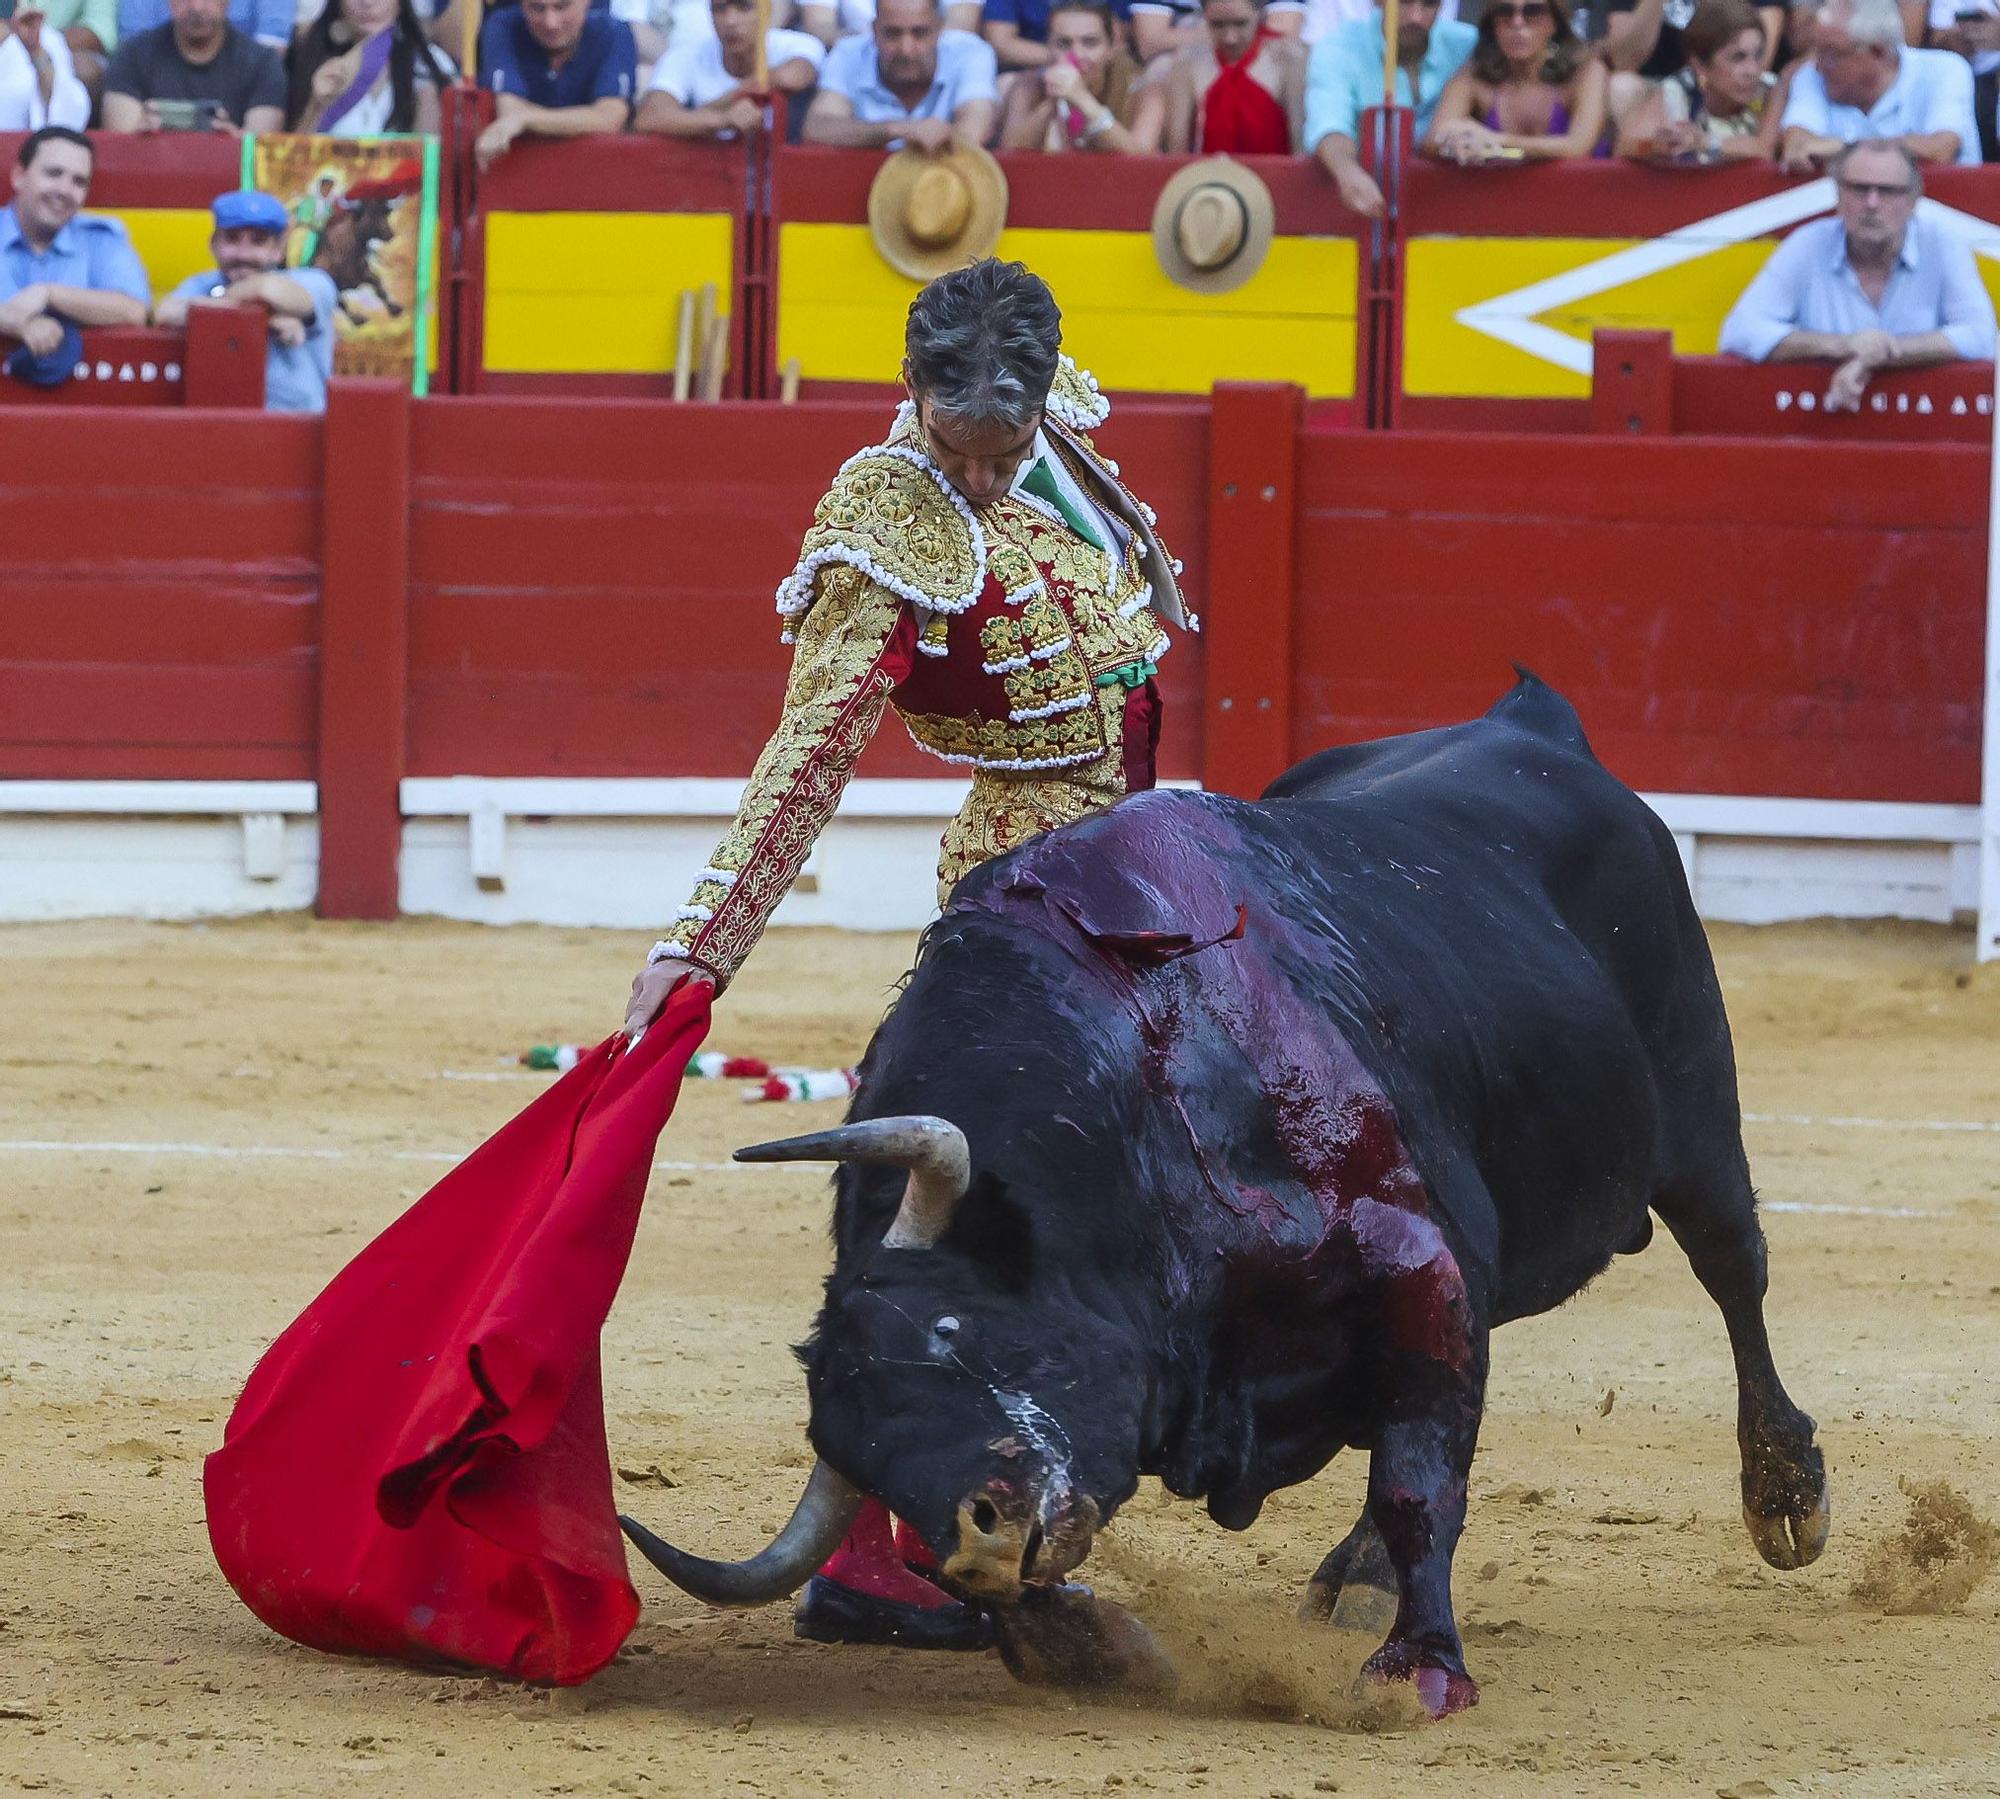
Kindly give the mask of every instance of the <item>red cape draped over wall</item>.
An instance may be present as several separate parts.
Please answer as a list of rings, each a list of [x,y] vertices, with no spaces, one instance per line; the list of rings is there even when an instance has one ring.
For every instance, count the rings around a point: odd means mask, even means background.
[[[631,1251],[655,1144],[709,1023],[710,988],[684,983],[634,1048],[608,1039],[436,1185],[345,1267],[256,1365],[204,1475],[207,1521],[216,1558],[240,1598],[273,1630],[317,1649],[492,1669],[523,1680],[575,1684],[609,1662],[639,1614],[615,1513],[601,1394],[598,1337]]]

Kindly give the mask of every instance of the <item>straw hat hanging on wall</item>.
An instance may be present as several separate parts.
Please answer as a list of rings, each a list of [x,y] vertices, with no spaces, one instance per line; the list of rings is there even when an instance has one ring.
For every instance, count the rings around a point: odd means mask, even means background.
[[[1274,235],[1275,207],[1268,187],[1254,171],[1228,157],[1217,156],[1186,166],[1169,180],[1160,193],[1151,222],[1154,247],[1161,268],[1176,284],[1198,293],[1226,293],[1248,282],[1262,267]]]
[[[910,278],[924,282],[993,253],[1004,226],[1008,200],[1007,180],[997,161],[982,148],[960,143],[935,156],[906,148],[886,158],[871,186],[868,205],[869,228],[877,250],[891,266]]]

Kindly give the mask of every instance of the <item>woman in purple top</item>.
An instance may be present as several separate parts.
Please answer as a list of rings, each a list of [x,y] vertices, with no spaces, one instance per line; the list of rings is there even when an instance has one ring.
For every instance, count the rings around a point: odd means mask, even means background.
[[[1477,42],[1469,63],[1450,79],[1440,99],[1424,152],[1468,166],[1503,161],[1585,158],[1598,154],[1606,123],[1608,75],[1602,62],[1590,55],[1573,28],[1563,0],[1491,0],[1480,16]]]

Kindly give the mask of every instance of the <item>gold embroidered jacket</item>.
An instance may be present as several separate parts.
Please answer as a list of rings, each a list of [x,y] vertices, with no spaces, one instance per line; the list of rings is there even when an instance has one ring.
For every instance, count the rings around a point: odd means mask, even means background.
[[[889,439],[848,459],[817,509],[797,565],[776,596],[795,655],[779,724],[753,770],[735,820],[655,954],[680,954],[726,982],[749,953],[834,810],[856,762],[892,699],[919,748],[975,770],[974,796],[946,834],[942,888],[988,854],[1118,799],[1124,791],[1117,723],[1123,689],[1101,683],[1114,670],[1157,661],[1169,646],[1161,618],[1198,630],[1178,591],[1179,568],[1153,533],[1153,516],[1084,435],[1109,413],[1093,382],[1065,359],[1049,402],[1047,435],[1070,477],[1115,523],[1121,541],[1103,550],[1079,534],[1056,507],[1019,490],[975,513],[925,455],[906,404]]]

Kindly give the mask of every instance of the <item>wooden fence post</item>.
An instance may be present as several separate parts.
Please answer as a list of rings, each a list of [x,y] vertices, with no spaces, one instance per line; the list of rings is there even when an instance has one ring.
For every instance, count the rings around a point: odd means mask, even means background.
[[[1252,797],[1291,761],[1293,568],[1298,440],[1302,419],[1303,391],[1286,383],[1224,383],[1213,388],[1208,495],[1208,603],[1204,610],[1205,695],[1203,781],[1206,788]]]
[[[390,919],[398,913],[398,865],[401,829],[400,788],[405,758],[411,397],[405,384],[391,380],[336,380],[331,384],[323,443],[318,784],[320,854],[317,909],[321,917]]]

